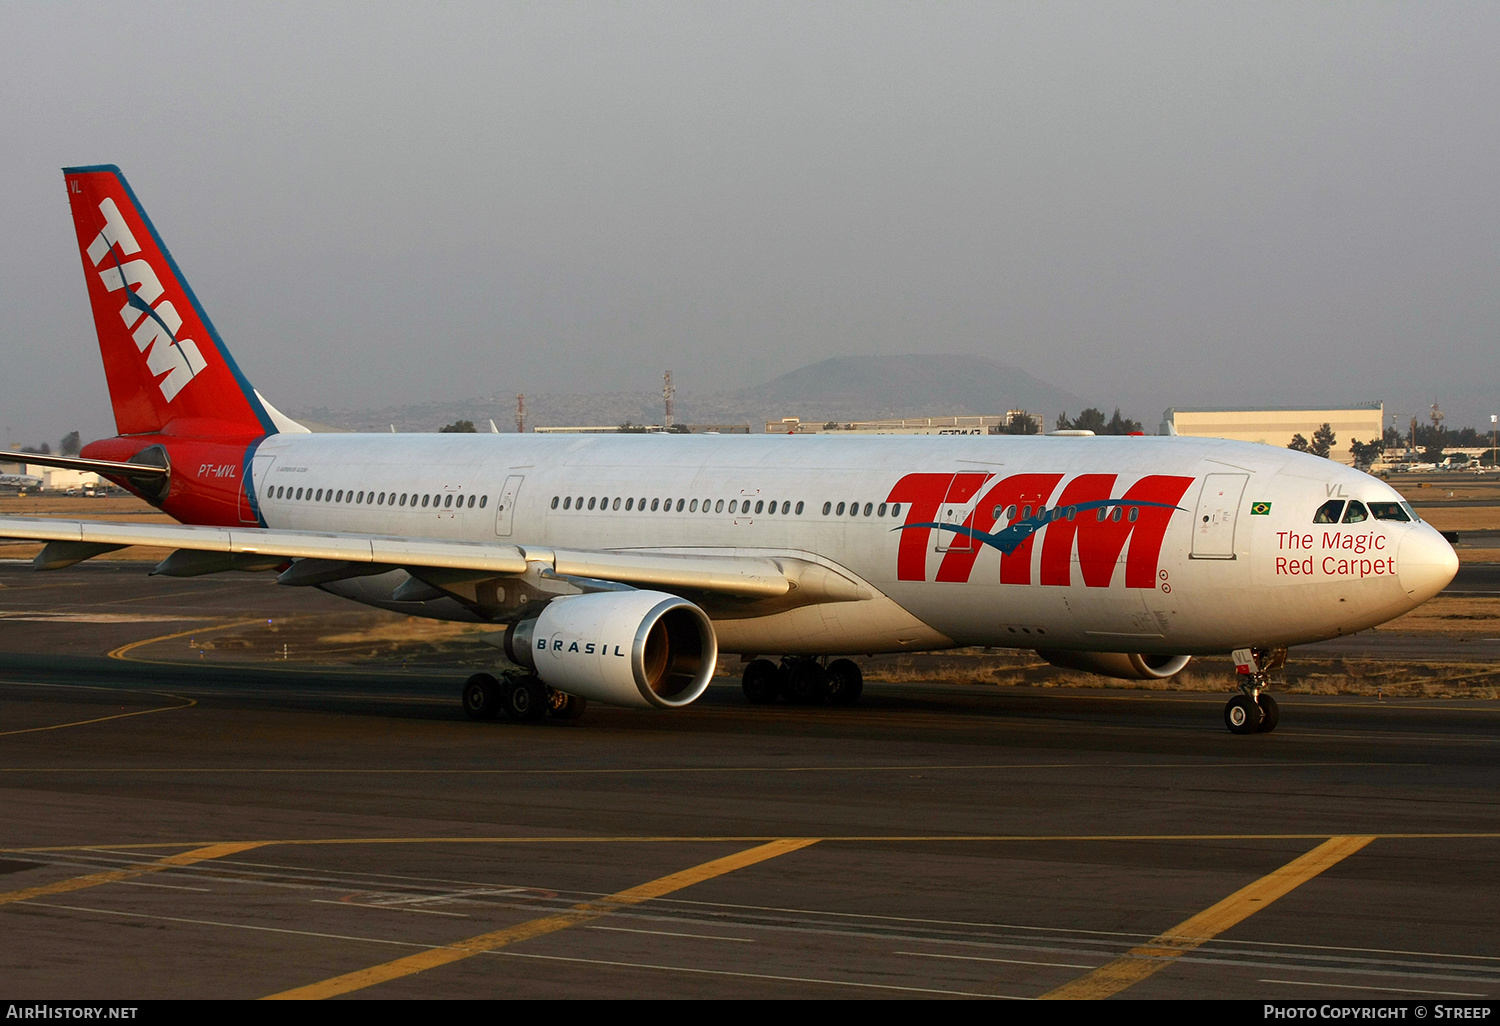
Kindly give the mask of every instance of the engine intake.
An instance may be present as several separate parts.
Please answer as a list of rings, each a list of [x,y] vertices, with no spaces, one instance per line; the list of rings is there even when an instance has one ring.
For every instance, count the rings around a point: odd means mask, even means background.
[[[1187,666],[1192,656],[1057,650],[1039,650],[1037,655],[1054,665],[1122,679],[1139,680],[1163,679],[1172,677]]]
[[[571,695],[615,705],[639,708],[677,708],[690,704],[705,692],[717,663],[717,642],[710,620],[699,607],[679,597],[653,590],[589,594],[555,599],[536,618],[511,626],[505,637],[505,652],[513,662],[531,669],[549,686]]]

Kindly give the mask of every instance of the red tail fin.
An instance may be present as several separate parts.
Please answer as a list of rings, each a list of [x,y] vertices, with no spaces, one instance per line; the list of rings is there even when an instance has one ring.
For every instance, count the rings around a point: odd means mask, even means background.
[[[270,414],[235,364],[117,166],[105,165],[63,169],[118,432],[122,435],[159,433],[215,437],[256,437],[277,431]]]

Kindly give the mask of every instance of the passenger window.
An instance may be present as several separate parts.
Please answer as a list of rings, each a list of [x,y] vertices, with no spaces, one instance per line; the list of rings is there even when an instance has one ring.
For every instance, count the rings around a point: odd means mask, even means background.
[[[892,517],[900,517],[902,508],[900,503],[897,503],[892,506]]]
[[[618,511],[621,507],[621,500],[619,497],[615,497],[612,501],[612,509]]]
[[[1330,500],[1323,504],[1316,513],[1313,520],[1314,524],[1331,524],[1338,523],[1345,504],[1344,500]]]
[[[795,506],[794,511],[795,515],[802,515],[804,508],[804,504],[802,501],[798,501]]]
[[[1065,515],[1066,519],[1071,522],[1075,519],[1077,511],[1077,506],[1069,506],[1066,510]]]
[[[704,498],[702,501],[702,511],[706,513],[710,512],[712,500],[709,498]]]
[[[731,514],[736,513],[738,504],[736,500],[731,500],[729,504],[729,511]]]
[[[723,512],[725,503],[724,504],[724,500],[721,499],[716,501],[715,506],[715,512]]]
[[[873,509],[873,503],[867,502],[864,507],[864,516],[868,517],[872,515]]]
[[[1138,507],[1133,507],[1129,509],[1128,520],[1133,523],[1137,521],[1139,513]]]
[[[596,503],[596,497],[590,497],[588,501],[588,509],[591,511],[595,509]]]
[[[758,513],[762,512],[764,505],[763,501],[757,501],[755,505],[754,512]]]
[[[1026,504],[1021,511],[1021,519],[1026,520],[1030,519],[1032,512],[1032,507]],[[1103,519],[1101,515],[1101,520]]]
[[[386,501],[386,493],[382,492],[378,495],[377,501],[377,505],[384,505]]]
[[[832,507],[832,502],[824,502],[822,509],[822,514],[826,516],[830,514]]]
[[[1372,502],[1367,505],[1371,514],[1376,520],[1408,522],[1409,518],[1399,503],[1378,503]]]
[[[1359,523],[1364,522],[1367,518],[1367,512],[1363,504],[1358,501],[1351,501],[1348,506],[1342,519],[1342,523]]]
[[[634,507],[634,497],[626,499],[625,507],[626,511],[631,511]]]
[[[1122,515],[1122,507],[1116,505],[1111,512],[1111,520],[1114,522],[1120,522]]]
[[[421,505],[425,508],[429,506],[430,496],[425,493],[422,497]]]
[[[479,508],[484,509],[487,504],[487,495],[481,495],[479,499]]]
[[[698,507],[698,499],[693,499],[689,504],[689,512],[696,512]]]
[[[790,512],[791,506],[790,501],[783,501],[782,504],[782,510],[781,508],[782,515],[786,515]]]
[[[651,511],[654,512],[658,510],[659,506],[659,499],[653,498],[651,502]]]
[[[856,501],[850,504],[850,516],[859,516],[859,503]]]
[[[564,498],[563,503],[563,509],[567,510],[571,509],[572,501],[572,497],[570,496]]]
[[[676,509],[678,513],[684,511],[685,505],[685,500],[679,498],[676,503]]]
[[[558,496],[554,496],[551,501],[550,506],[551,509],[557,509],[559,505],[560,500]]]
[[[839,502],[836,507],[835,511],[835,515],[842,516],[845,510],[846,504],[843,502]]]

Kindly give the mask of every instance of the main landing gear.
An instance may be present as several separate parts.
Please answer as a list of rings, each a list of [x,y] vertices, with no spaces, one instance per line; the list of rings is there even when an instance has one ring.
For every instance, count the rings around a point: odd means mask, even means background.
[[[1239,686],[1242,693],[1230,699],[1224,708],[1224,719],[1227,729],[1236,734],[1269,733],[1275,729],[1279,721],[1279,709],[1275,700],[1263,690],[1270,684],[1269,671],[1278,669],[1285,664],[1287,653],[1285,648],[1272,649],[1254,648],[1237,650],[1233,654],[1239,676]]]
[[[858,701],[863,689],[862,673],[857,665],[848,659],[837,659],[825,664],[815,657],[784,657],[779,665],[767,659],[755,659],[746,666],[742,679],[742,690],[752,704],[771,704],[780,698],[793,705],[820,705],[826,702],[836,705],[851,705]]]
[[[462,703],[466,715],[475,720],[493,720],[503,711],[508,718],[520,722],[533,722],[547,715],[562,719],[576,719],[583,715],[587,700],[552,689],[533,675],[506,671],[498,678],[488,673],[475,673],[465,682],[462,692]]]

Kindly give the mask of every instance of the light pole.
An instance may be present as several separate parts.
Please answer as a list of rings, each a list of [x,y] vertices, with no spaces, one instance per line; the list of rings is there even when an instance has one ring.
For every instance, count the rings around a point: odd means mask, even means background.
[[[1500,421],[1500,416],[1491,414],[1490,418],[1492,426],[1492,454],[1491,465],[1493,469],[1496,465],[1496,456],[1497,448],[1496,443],[1497,421]]]

